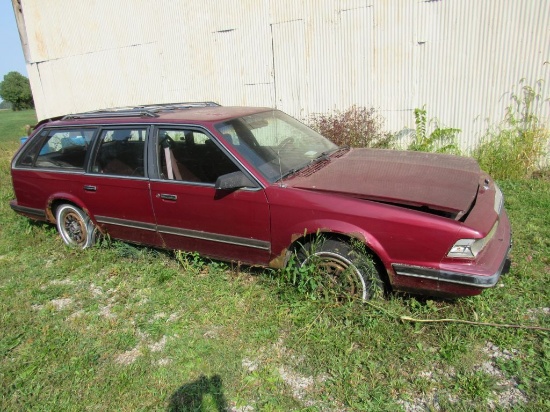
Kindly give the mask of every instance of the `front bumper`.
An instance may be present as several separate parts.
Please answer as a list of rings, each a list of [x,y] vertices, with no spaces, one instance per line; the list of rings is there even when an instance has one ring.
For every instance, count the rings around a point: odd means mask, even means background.
[[[506,212],[503,210],[499,219],[499,225],[494,237],[475,260],[457,259],[446,259],[440,263],[439,268],[416,266],[396,263],[392,265],[396,275],[395,282],[396,289],[419,292],[439,292],[443,294],[457,295],[472,295],[481,293],[483,289],[492,287],[496,285],[501,275],[507,272],[511,263],[508,257],[512,242],[510,224]]]

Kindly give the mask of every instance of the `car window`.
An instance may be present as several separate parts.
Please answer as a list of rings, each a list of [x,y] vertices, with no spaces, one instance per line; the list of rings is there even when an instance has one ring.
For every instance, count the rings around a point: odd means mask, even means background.
[[[162,179],[214,184],[219,176],[239,170],[235,163],[220,149],[208,134],[195,130],[189,130],[159,129],[158,136],[158,146],[157,151],[159,159],[159,173]]]
[[[216,124],[217,129],[225,140],[229,143],[244,157],[259,170],[264,177],[273,182],[308,165],[330,152],[338,149],[338,147],[316,132],[289,116],[277,110],[273,110],[254,114]]]
[[[99,139],[99,145],[92,168],[92,172],[114,175],[142,177],[145,175],[144,156],[146,133],[146,129],[125,128],[117,129],[106,129],[102,130]]]
[[[34,165],[38,167],[78,169],[83,169],[87,152],[95,130],[93,129],[57,129],[43,132],[42,137],[44,139],[42,145],[36,146],[30,149],[30,156],[22,155],[22,165],[28,165],[32,162],[32,157],[37,156]],[[39,147],[38,153],[32,153]]]
[[[48,130],[47,129],[40,131],[39,135],[34,136],[26,145],[21,154],[17,160],[17,166],[33,166],[35,162],[37,156],[42,146],[44,138],[48,135]]]

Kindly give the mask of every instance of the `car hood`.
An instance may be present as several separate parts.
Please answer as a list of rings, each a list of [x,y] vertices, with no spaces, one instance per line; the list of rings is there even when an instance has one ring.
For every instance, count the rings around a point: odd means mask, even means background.
[[[416,207],[423,207],[462,215],[469,210],[476,196],[480,177],[480,169],[476,161],[471,158],[431,153],[374,149],[352,149],[340,157],[321,162],[304,170],[285,181],[286,186],[317,191],[326,191],[379,201]]]

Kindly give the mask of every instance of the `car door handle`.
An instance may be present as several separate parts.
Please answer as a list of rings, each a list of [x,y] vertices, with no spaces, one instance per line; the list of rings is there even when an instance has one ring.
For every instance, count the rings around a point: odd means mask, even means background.
[[[83,189],[86,191],[91,191],[95,192],[97,189],[97,187],[92,185],[84,185]]]
[[[157,194],[157,197],[159,197],[163,199],[168,200],[174,201],[177,200],[177,195],[169,194]]]

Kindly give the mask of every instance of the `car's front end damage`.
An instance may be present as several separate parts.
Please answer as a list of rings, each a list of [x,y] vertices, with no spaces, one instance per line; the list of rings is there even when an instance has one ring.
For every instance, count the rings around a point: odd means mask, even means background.
[[[346,219],[360,227],[368,246],[383,262],[393,289],[414,293],[445,296],[473,296],[495,285],[509,266],[508,255],[511,244],[511,231],[501,191],[491,178],[481,171],[473,159],[433,154],[369,150],[352,150],[350,154],[334,160],[312,175],[305,174],[288,180],[288,186],[334,196],[334,209],[348,217],[338,216],[338,219]],[[343,198],[353,199],[352,203],[342,202]]]
[[[508,255],[511,245],[511,237],[510,224],[506,213],[503,209],[493,231],[483,238],[474,239],[477,243],[483,243],[483,248],[473,256],[453,257],[451,251],[442,260],[437,267],[428,267],[396,263],[392,264],[394,289],[417,293],[426,293],[449,296],[462,296],[477,295],[485,289],[496,285],[501,275],[507,272],[509,265]],[[462,248],[463,239],[458,239],[451,250]]]
[[[481,293],[483,289],[492,287],[496,285],[501,275],[508,271],[510,262],[508,256],[512,243],[510,223],[504,207],[504,200],[501,190],[487,175],[480,173],[481,179],[475,200],[471,208],[462,219],[462,226],[457,234],[457,239],[436,268],[395,263],[391,266],[395,274],[395,283],[401,285],[399,289],[418,291],[418,279],[423,279],[433,285],[437,284],[437,293],[445,295],[475,295]]]

